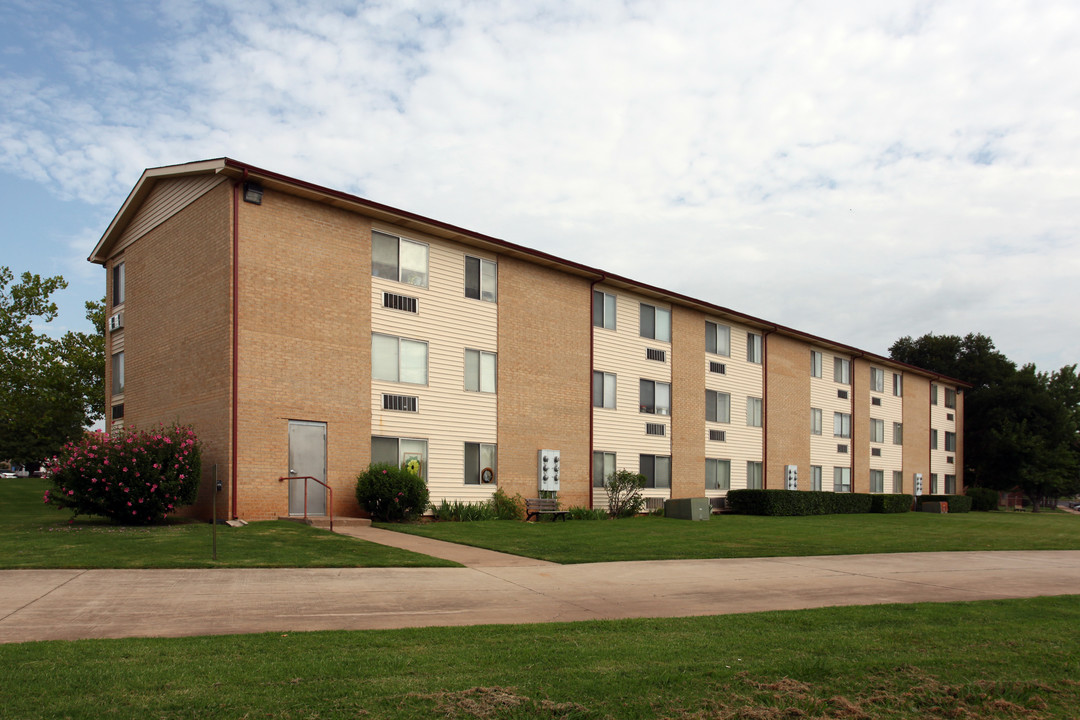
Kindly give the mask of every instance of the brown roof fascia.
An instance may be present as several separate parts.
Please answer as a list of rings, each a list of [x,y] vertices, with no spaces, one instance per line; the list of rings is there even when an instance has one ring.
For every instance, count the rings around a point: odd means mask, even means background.
[[[238,180],[244,177],[261,182],[266,187],[345,209],[361,212],[379,220],[543,265],[676,304],[704,311],[709,314],[726,318],[763,331],[774,332],[805,341],[824,348],[870,359],[877,363],[966,387],[970,384],[862,350],[698,299],[552,255],[547,253],[343,192],[224,157],[146,170],[108,228],[88,260],[104,265],[112,240],[120,235],[158,179],[205,173],[221,173]]]

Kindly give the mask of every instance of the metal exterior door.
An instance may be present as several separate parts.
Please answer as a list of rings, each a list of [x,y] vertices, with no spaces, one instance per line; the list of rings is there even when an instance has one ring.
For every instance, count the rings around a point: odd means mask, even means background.
[[[313,477],[326,482],[326,424],[321,422],[289,421],[289,475],[296,478],[289,481],[289,514],[303,516],[305,508],[305,481],[307,487],[307,515],[326,515],[326,488],[317,482],[298,479],[305,476]]]

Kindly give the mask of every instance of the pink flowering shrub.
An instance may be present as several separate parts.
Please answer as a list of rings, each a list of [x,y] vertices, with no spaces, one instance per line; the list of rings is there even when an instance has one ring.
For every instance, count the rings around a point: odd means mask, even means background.
[[[429,499],[429,491],[423,479],[407,469],[393,465],[375,463],[357,477],[356,497],[359,503],[374,519],[388,521],[398,521],[411,519],[427,510]]]
[[[105,516],[119,524],[140,525],[159,523],[182,506],[191,504],[197,497],[201,472],[201,449],[193,428],[175,425],[147,431],[130,428],[111,434],[96,432],[85,435],[80,441],[68,443],[59,455],[46,462],[46,469],[54,487],[45,492],[44,503],[71,510],[75,516],[86,514]]]

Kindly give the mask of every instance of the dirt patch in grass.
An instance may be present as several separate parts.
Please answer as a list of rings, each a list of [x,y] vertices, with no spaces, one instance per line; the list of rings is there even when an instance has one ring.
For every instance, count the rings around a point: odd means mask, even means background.
[[[558,718],[590,715],[588,709],[577,703],[558,703],[543,699],[538,701],[521,694],[515,688],[493,687],[474,687],[462,691],[427,694],[413,694],[412,697],[434,701],[436,710],[440,717],[453,718],[475,718],[479,720],[492,720],[513,715]]]

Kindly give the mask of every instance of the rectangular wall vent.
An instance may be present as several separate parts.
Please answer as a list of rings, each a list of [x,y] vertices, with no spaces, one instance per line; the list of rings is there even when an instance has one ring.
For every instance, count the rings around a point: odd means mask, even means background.
[[[722,374],[726,374],[726,365],[722,363],[710,361],[709,365],[709,369],[711,373]]]
[[[418,412],[418,398],[414,396],[383,394],[383,409],[388,410],[406,412]]]
[[[383,307],[416,314],[418,311],[418,302],[417,298],[388,292],[383,292]]]
[[[120,403],[122,404],[112,405],[111,410],[112,420],[119,420],[123,419],[124,415],[124,404]]]
[[[666,425],[661,423],[646,423],[646,435],[666,436]]]
[[[947,413],[946,417],[947,419],[947,421],[953,421],[954,419],[954,414],[950,413]]]
[[[954,464],[956,459],[952,456],[948,456],[946,460],[947,464]]]
[[[838,444],[837,447],[837,452],[840,453],[845,453],[845,455],[848,451],[848,445],[844,444]]]
[[[837,393],[838,398],[843,399],[848,399],[849,395],[848,391],[846,390],[838,390]]]
[[[880,457],[881,455],[881,448],[872,448],[871,451],[871,455],[876,457]]]
[[[881,406],[881,398],[877,397],[872,397],[871,400],[871,404],[875,406]]]
[[[726,442],[726,431],[722,430],[709,430],[709,438],[711,441]]]
[[[647,359],[650,360],[662,362],[666,362],[666,351],[652,348],[647,348]]]

